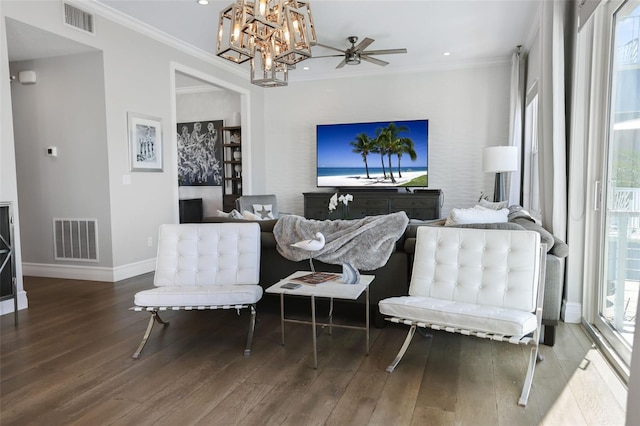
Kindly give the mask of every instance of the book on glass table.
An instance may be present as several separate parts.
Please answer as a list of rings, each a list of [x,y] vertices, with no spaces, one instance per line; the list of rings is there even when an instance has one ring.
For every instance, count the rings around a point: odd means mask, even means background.
[[[300,283],[310,285],[315,285],[334,280],[341,276],[337,273],[319,272],[315,272],[293,278],[287,281]]]

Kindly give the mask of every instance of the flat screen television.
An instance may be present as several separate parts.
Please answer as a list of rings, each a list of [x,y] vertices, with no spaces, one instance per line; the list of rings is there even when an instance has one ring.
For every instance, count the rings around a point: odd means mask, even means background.
[[[339,124],[322,124],[316,126],[317,158],[317,187],[358,188],[369,189],[395,187],[428,187],[428,120],[402,120],[378,122]]]

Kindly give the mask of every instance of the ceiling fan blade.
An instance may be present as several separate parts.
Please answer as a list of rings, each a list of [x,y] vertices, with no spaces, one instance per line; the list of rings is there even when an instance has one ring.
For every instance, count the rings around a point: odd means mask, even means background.
[[[385,66],[389,64],[389,62],[384,61],[374,58],[368,56],[363,54],[361,54],[361,58],[362,60],[370,62],[376,64],[376,65]]]
[[[336,67],[336,69],[339,69],[345,66],[346,64],[346,59],[343,59]]]
[[[362,51],[367,48],[370,44],[371,44],[376,40],[369,38],[365,38],[356,46],[355,47],[355,51]]]
[[[370,55],[374,55],[395,54],[402,54],[407,53],[407,49],[406,48],[402,48],[400,49],[391,49],[377,50],[373,50],[361,52],[363,54]]]
[[[334,50],[340,52],[344,54],[344,50],[343,49],[339,49],[331,46],[319,43],[317,43],[316,46],[320,46],[329,49]]]
[[[312,56],[308,59],[324,58],[335,57],[343,57],[345,56],[343,52],[342,54],[328,55],[316,56]]]

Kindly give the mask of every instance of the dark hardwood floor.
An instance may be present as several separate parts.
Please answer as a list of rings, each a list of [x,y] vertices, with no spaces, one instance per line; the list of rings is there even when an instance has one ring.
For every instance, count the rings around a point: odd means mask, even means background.
[[[156,326],[139,360],[131,359],[148,322],[148,314],[130,311],[135,291],[152,287],[152,274],[115,283],[24,277],[30,308],[20,312],[20,325],[14,328],[13,315],[1,316],[0,389],[0,425],[119,425],[142,424],[171,425],[369,425],[573,425],[623,425],[627,391],[577,324],[561,324],[554,348],[541,346],[546,359],[538,364],[527,408],[517,406],[527,362],[528,348],[436,331],[432,340],[417,335],[401,363],[391,375],[384,370],[394,358],[406,334],[407,327],[390,324],[383,329],[372,329],[370,355],[364,355],[364,333],[358,330],[334,329],[333,335],[322,334],[318,340],[318,369],[314,371],[310,326],[287,323],[285,347],[281,345],[279,312],[275,300],[267,297],[258,305],[258,320],[251,357],[243,357],[248,321],[247,311],[238,316],[235,311],[167,312],[164,318],[172,322],[168,327]]]

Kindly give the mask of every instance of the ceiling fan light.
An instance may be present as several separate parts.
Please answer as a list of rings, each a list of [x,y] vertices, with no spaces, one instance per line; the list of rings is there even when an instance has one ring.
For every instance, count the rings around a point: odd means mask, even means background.
[[[361,57],[359,53],[349,52],[345,54],[345,60],[346,64],[351,65],[357,65],[361,63]]]

